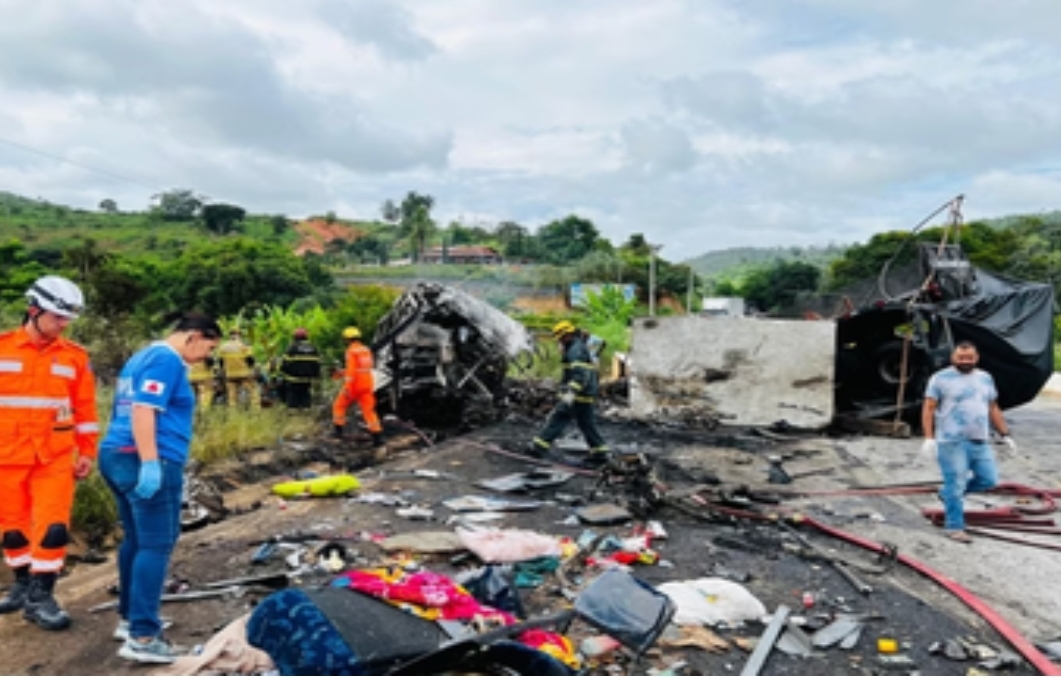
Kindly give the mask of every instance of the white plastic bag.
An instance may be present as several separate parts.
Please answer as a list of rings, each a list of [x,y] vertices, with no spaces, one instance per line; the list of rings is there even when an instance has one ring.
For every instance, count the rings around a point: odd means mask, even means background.
[[[744,587],[734,582],[721,578],[709,577],[694,580],[670,582],[660,585],[657,589],[670,597],[678,607],[673,622],[679,625],[707,625],[712,626],[717,624],[736,625],[744,621],[760,620],[767,613],[764,605]]]

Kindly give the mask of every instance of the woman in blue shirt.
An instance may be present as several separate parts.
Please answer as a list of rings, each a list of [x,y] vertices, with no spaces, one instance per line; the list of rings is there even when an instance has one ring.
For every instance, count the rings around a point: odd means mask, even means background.
[[[119,624],[114,637],[124,640],[118,656],[138,662],[169,663],[176,658],[172,647],[161,637],[162,623],[159,615],[161,596],[172,552],[179,535],[185,464],[188,458],[196,406],[195,395],[188,377],[188,365],[204,360],[219,342],[222,330],[212,318],[199,314],[191,313],[169,316],[175,323],[170,334],[137,352],[124,365],[117,381],[109,428],[100,444],[99,469],[116,499],[124,536],[119,552]]]

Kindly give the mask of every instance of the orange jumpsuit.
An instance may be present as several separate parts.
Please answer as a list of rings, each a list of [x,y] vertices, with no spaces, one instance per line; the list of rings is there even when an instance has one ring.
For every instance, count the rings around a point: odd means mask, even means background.
[[[29,567],[32,572],[57,572],[62,568],[69,539],[69,524],[75,489],[74,464],[78,455],[95,460],[99,428],[95,399],[95,381],[86,349],[61,337],[42,347],[34,345],[24,327],[0,334],[0,530],[5,561],[11,568]]]
[[[341,428],[347,424],[347,410],[354,402],[358,403],[369,432],[374,434],[383,431],[376,410],[376,402],[374,392],[374,379],[372,371],[374,362],[371,350],[359,341],[353,341],[345,352],[345,367],[343,373],[344,384],[333,404],[333,423]]]

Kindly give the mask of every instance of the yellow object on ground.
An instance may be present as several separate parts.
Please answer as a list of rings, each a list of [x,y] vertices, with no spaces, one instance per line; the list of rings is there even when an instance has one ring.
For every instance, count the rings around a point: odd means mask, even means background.
[[[344,495],[361,487],[358,479],[351,475],[335,475],[303,480],[296,480],[278,483],[272,487],[272,493],[283,498],[291,498],[311,496],[316,497],[330,497]]]

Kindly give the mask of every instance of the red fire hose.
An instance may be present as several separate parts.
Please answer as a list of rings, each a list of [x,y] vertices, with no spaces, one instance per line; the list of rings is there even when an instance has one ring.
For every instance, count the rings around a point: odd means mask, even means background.
[[[1061,676],[1061,668],[1029,642],[996,612],[960,584],[940,573],[908,557],[899,555],[896,560],[931,579],[949,591],[983,618],[1037,669],[1043,676]],[[880,554],[883,550],[882,546],[852,534],[847,533],[808,517],[803,517],[803,524],[811,526],[822,532],[875,552]]]
[[[1033,666],[1044,676],[1061,676],[1061,668],[1053,662],[988,605],[952,579],[913,559],[902,555],[895,555],[897,561],[939,584],[984,619],[1004,638]],[[710,502],[697,494],[689,498],[706,510],[748,519],[776,521],[782,516],[798,516],[801,523],[822,532],[878,554],[884,553],[885,548],[881,545],[830,526],[801,513],[779,511],[764,515],[749,509],[741,510]],[[1020,491],[1051,499],[1058,496],[1052,493],[1021,487]],[[1006,492],[1018,492],[1017,485],[1006,485]]]

